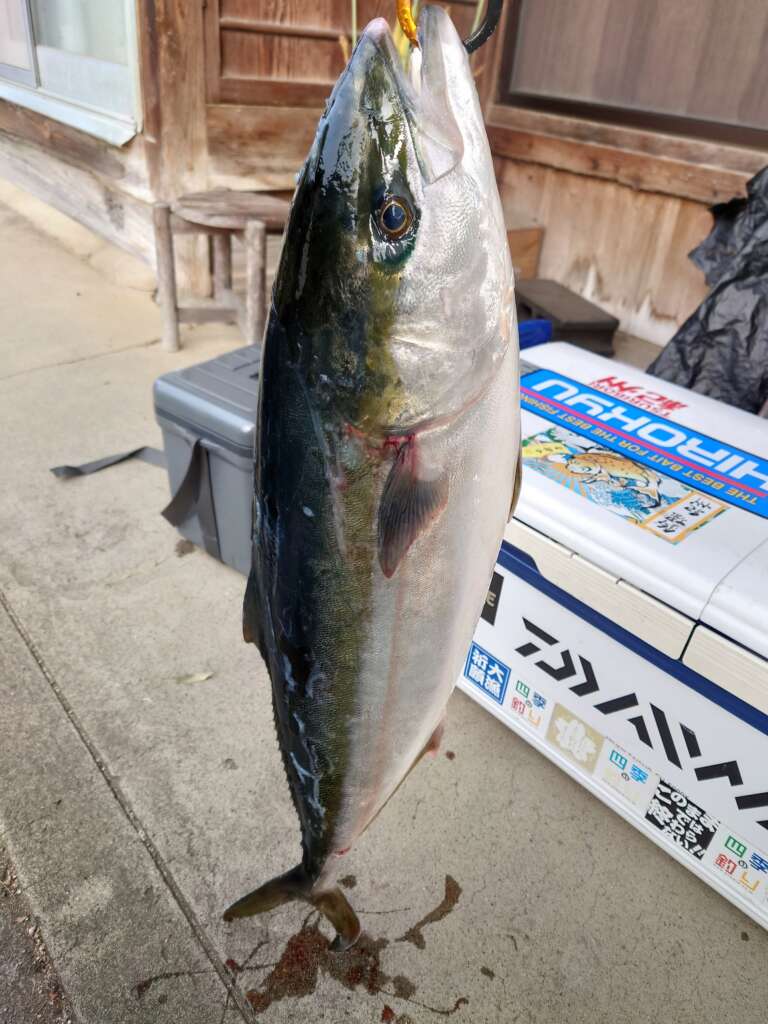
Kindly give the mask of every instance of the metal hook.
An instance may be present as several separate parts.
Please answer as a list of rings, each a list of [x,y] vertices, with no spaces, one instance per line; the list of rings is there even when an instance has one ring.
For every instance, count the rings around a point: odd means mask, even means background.
[[[503,0],[488,0],[488,4],[485,19],[475,32],[464,42],[465,49],[469,55],[477,50],[488,40],[495,30],[499,22],[502,10]],[[413,46],[418,48],[417,27],[412,14],[411,0],[397,0],[397,11],[398,21],[403,33]]]
[[[503,0],[488,0],[488,4],[485,18],[483,22],[476,31],[470,37],[463,42],[468,55],[474,52],[488,40],[498,26],[502,10]]]
[[[400,27],[406,37],[414,47],[419,48],[417,33],[417,27],[413,17],[411,6],[411,0],[397,0],[397,16]]]

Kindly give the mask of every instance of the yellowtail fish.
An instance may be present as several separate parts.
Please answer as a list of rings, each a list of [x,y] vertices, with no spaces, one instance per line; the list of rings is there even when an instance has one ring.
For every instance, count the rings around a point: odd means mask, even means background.
[[[300,863],[231,906],[225,919],[264,912],[294,898],[312,903],[337,928],[336,949],[357,940],[359,920],[334,880],[346,853],[384,806],[420,757],[439,743],[445,710],[481,610],[513,499],[519,456],[518,352],[511,262],[487,137],[465,48],[445,10],[428,6],[420,16],[418,49],[405,70],[383,18],[368,24],[328,102],[295,193],[264,344],[256,448],[252,568],[244,608],[245,637],[257,644],[269,670],[279,745],[301,828]]]

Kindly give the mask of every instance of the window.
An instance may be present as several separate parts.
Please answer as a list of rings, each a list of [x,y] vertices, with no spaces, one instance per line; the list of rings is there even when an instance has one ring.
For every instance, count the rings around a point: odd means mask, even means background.
[[[0,75],[11,80],[33,84],[35,80],[28,19],[28,11],[23,0],[0,0]]]
[[[517,0],[512,16],[501,83],[502,100],[515,105],[610,122],[765,148],[768,140],[768,4],[763,0],[528,0]]]
[[[19,103],[115,142],[124,142],[135,133],[137,108],[135,15],[134,0],[0,0],[0,97]]]

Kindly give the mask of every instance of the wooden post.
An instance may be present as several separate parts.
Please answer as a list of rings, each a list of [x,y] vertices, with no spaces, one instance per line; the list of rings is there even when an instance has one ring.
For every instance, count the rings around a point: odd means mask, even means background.
[[[183,194],[208,188],[208,149],[207,142],[204,43],[204,2],[185,0],[142,0],[138,4],[145,41],[142,56],[142,89],[147,101],[150,135],[146,142],[151,190],[155,199],[171,203]],[[211,294],[210,249],[206,238],[184,235],[175,238],[175,271],[180,286],[198,297]]]
[[[231,236],[217,233],[212,235],[213,247],[214,294],[215,299],[221,299],[224,293],[232,289],[232,259]]]
[[[244,331],[247,345],[260,343],[264,327],[266,308],[266,226],[262,221],[250,220],[246,225],[244,233],[244,241],[246,253],[246,307]]]
[[[171,212],[169,204],[155,203],[153,211],[157,264],[158,298],[162,316],[162,346],[167,351],[179,351],[178,313],[173,236],[171,226]]]

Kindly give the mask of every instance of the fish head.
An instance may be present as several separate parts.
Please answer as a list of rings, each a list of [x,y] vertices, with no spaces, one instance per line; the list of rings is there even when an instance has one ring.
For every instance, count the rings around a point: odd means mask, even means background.
[[[367,26],[329,100],[297,186],[274,294],[275,314],[301,338],[300,362],[307,381],[353,425],[366,432],[403,432],[435,419],[457,415],[490,379],[515,335],[512,276],[503,217],[479,102],[465,49],[447,13],[440,7],[426,7],[418,22],[420,47],[412,52],[408,68],[403,65],[386,21],[377,18]]]

